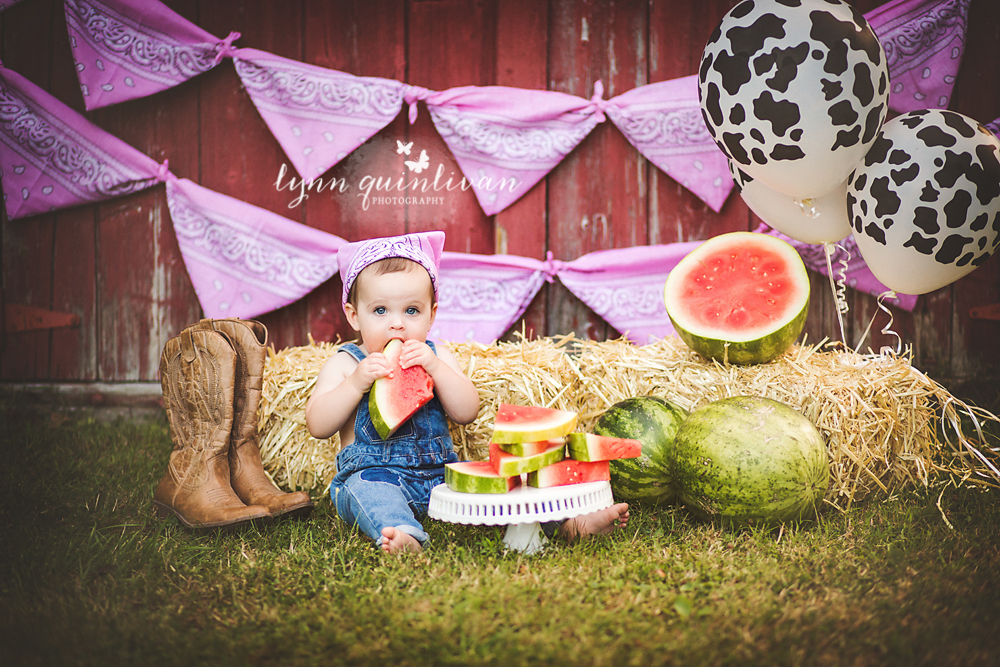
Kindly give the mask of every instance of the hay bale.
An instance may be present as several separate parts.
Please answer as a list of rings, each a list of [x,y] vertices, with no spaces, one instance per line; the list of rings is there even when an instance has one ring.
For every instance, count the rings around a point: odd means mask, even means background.
[[[976,440],[965,433],[969,423],[1000,422],[996,415],[963,403],[912,366],[908,356],[873,356],[804,345],[795,346],[774,362],[753,366],[735,366],[706,361],[673,336],[639,348],[624,339],[599,342],[581,340],[568,336],[483,345],[475,342],[447,344],[480,393],[480,411],[476,420],[466,426],[450,425],[456,451],[462,460],[480,460],[486,457],[494,416],[501,403],[537,405],[578,412],[580,430],[589,430],[608,407],[633,396],[660,396],[689,411],[726,396],[753,395],[776,399],[798,409],[818,427],[826,442],[831,464],[831,482],[826,501],[841,509],[872,496],[886,497],[905,487],[949,483],[959,485],[1000,486],[997,452],[987,447],[981,433]],[[316,440],[305,429],[304,408],[321,364],[338,349],[335,344],[314,344],[270,354],[265,372],[260,424],[262,453],[266,467],[278,483],[287,488],[324,492],[334,474],[338,439]]]

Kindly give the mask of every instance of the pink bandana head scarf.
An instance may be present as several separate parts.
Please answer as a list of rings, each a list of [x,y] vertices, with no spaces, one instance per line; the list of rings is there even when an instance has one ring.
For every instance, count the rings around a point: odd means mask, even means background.
[[[428,271],[436,298],[438,293],[438,273],[445,240],[445,233],[441,231],[431,231],[391,237],[376,238],[347,244],[339,248],[337,258],[343,285],[342,306],[346,306],[350,290],[361,271],[374,262],[393,257],[402,257],[418,263]]]

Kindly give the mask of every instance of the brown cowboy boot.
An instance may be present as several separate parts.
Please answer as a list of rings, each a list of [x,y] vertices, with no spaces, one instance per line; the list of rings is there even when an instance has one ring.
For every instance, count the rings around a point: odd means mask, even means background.
[[[301,517],[308,515],[315,505],[307,493],[302,491],[287,493],[278,489],[264,471],[258,440],[258,409],[261,397],[267,338],[267,329],[261,322],[232,318],[226,319],[202,320],[196,327],[211,328],[227,336],[237,353],[233,424],[229,456],[232,488],[245,503],[266,506],[273,516]]]
[[[161,385],[174,448],[165,473],[154,494],[154,508],[158,517],[165,518],[172,514],[187,528],[218,528],[235,526],[257,520],[269,519],[270,513],[265,506],[246,506],[231,488],[229,457],[237,354],[223,335],[210,331],[199,331],[189,328],[165,344],[160,363]]]

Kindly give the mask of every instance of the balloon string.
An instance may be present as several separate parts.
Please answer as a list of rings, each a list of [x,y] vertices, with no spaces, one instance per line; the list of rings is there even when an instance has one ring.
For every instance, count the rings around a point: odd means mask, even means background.
[[[895,298],[896,294],[893,290],[889,290],[877,296],[877,304],[878,308],[886,313],[889,319],[887,323],[881,330],[882,334],[888,336],[890,335],[895,337],[897,341],[895,350],[886,345],[881,348],[880,353],[884,355],[892,351],[898,357],[902,350],[902,338],[892,329],[893,321],[893,317],[891,312],[883,303],[884,299],[889,298]],[[871,320],[866,328],[856,349],[861,349],[864,342],[878,313],[877,312],[872,315]]]
[[[841,336],[841,341],[847,344],[843,314],[849,310],[846,298],[846,277],[847,261],[839,260],[842,267],[836,276],[832,266],[832,257],[836,247],[849,254],[847,250],[836,244],[828,242],[824,244],[827,266],[827,270],[834,299]]]

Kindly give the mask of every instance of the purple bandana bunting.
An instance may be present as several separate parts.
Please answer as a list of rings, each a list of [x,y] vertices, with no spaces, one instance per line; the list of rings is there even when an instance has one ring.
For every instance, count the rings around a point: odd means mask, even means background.
[[[337,249],[347,241],[336,236],[287,219],[269,211],[204,188],[186,179],[169,179],[167,183],[167,197],[172,221],[186,267],[206,316],[214,318],[232,317],[251,318],[297,301],[337,273]]]
[[[544,263],[531,258],[503,255],[492,256],[444,252],[441,259],[437,316],[430,333],[433,338],[461,342],[473,340],[486,344],[492,343],[503,335],[523,313],[547,278]]]
[[[734,185],[730,176],[726,157],[715,143],[706,126],[698,98],[698,76],[692,75],[687,77],[645,85],[611,99],[607,105],[607,115],[634,147],[657,167],[705,202],[714,212],[719,212]]]
[[[667,276],[680,260],[702,242],[698,241],[616,249],[592,252],[570,262],[555,262],[553,268],[560,281],[585,304],[635,344],[642,345],[675,333],[665,309],[663,291]]]
[[[406,85],[393,80],[371,77],[360,77],[291,60],[253,49],[237,49],[233,56],[237,73],[261,116],[301,177],[310,180],[324,173],[391,122],[400,113]]]
[[[486,214],[491,215],[503,210],[526,193],[564,159],[604,118],[597,104],[575,96],[553,91],[537,91],[496,86],[488,87],[466,86],[424,96],[436,129],[449,147]]]
[[[240,36],[234,32],[224,39],[220,39],[208,33],[156,0],[65,0],[65,12],[70,44],[86,108],[90,110],[150,95],[177,85],[215,67],[232,49],[232,42]]]
[[[93,124],[52,96],[15,72],[0,65],[0,156],[5,204],[9,218],[17,219],[81,204],[90,203],[141,191],[154,185],[165,177],[166,169],[147,156]]]
[[[892,0],[864,15],[885,49],[890,77],[890,108],[900,113],[931,108],[947,108],[963,55],[970,0]]]

